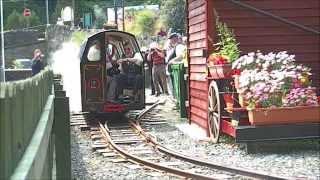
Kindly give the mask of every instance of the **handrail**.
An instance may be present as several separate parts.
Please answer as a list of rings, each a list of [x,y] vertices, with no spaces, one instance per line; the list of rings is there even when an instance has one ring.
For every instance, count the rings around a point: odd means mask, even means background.
[[[268,12],[257,8],[247,4],[240,2],[237,0],[227,0],[230,2],[239,6],[243,7],[243,8],[252,10],[256,12],[272,18],[279,21],[283,22],[283,23],[291,25],[300,29],[308,32],[311,33],[318,35],[320,35],[320,32],[316,30],[303,25],[297,23],[281,17]]]

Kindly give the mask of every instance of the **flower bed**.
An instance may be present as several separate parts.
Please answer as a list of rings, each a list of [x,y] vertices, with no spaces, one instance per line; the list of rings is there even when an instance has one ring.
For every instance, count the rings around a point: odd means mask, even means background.
[[[285,51],[277,53],[262,54],[261,52],[251,53],[241,57],[232,64],[232,68],[241,72],[238,78],[239,82],[235,82],[240,99],[241,104],[249,109],[249,119],[252,124],[261,124],[259,121],[262,120],[262,124],[294,123],[302,121],[307,122],[314,121],[319,122],[319,108],[315,88],[311,87],[311,83],[309,79],[311,69],[295,63],[294,55],[289,55]],[[307,114],[310,116],[299,116],[299,114]],[[305,110],[309,113],[304,113]]]

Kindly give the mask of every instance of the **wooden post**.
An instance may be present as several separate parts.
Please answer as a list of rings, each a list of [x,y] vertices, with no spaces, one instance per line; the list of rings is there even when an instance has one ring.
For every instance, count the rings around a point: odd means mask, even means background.
[[[8,96],[8,85],[7,88],[4,84],[2,85],[0,84],[1,88],[0,89],[0,141],[1,145],[0,146],[0,179],[6,179],[9,177],[13,170],[12,163],[12,153],[11,144],[12,140],[11,131],[10,110],[10,108],[7,104],[11,101],[10,100]]]
[[[56,96],[59,95],[65,95],[65,93],[59,92],[58,94],[57,92],[54,102],[54,129],[55,141],[56,163],[56,179],[71,179],[71,162],[70,141],[70,123],[69,102],[69,98],[64,96]]]
[[[11,136],[12,134],[12,150],[14,162],[14,167],[16,167],[21,158],[23,154],[25,149],[23,145],[23,116],[22,118],[24,107],[23,109],[23,104],[22,100],[23,100],[22,92],[20,89],[19,84],[14,83],[12,98],[11,105],[11,115],[12,131]]]

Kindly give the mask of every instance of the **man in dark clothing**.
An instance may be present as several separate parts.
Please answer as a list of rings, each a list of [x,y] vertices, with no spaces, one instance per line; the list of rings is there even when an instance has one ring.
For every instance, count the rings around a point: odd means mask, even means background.
[[[141,48],[141,50],[145,64],[146,63],[148,67],[148,76],[152,78],[150,78],[151,91],[151,95],[155,95],[155,88],[153,80],[152,75],[153,62],[148,61],[147,58],[149,53],[150,53],[148,49]]]
[[[34,52],[34,56],[32,60],[32,76],[33,76],[40,72],[44,67],[43,59],[42,59],[44,56],[41,51],[40,49],[35,49]]]

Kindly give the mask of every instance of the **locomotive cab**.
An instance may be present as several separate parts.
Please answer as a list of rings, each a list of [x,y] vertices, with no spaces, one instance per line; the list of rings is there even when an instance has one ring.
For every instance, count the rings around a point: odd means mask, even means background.
[[[141,53],[137,42],[134,35],[125,32],[114,30],[107,30],[95,34],[89,37],[86,42],[81,57],[81,83],[82,105],[82,110],[85,111],[101,113],[117,112],[121,112],[129,110],[143,109],[145,105],[144,70],[143,57]]]

